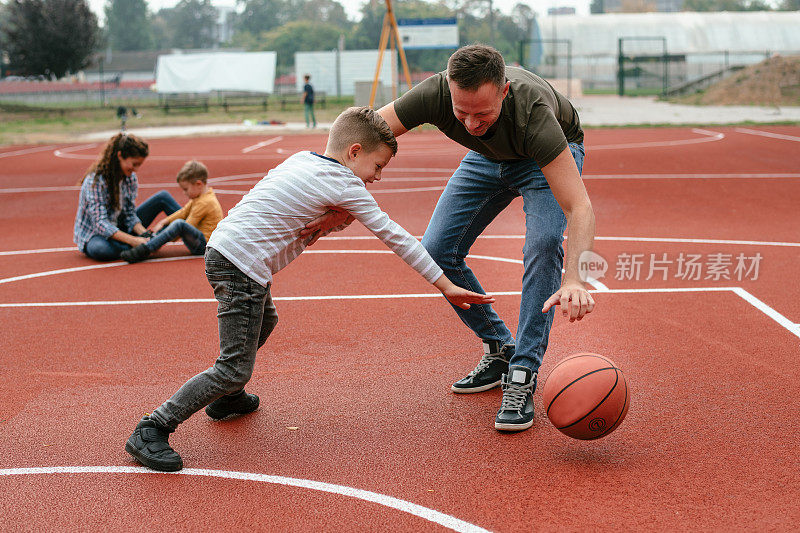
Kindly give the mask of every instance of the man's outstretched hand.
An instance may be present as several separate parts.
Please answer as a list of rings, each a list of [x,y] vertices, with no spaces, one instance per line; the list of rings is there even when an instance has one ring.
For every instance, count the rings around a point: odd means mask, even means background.
[[[595,303],[591,295],[581,283],[566,283],[546,301],[541,312],[546,313],[555,305],[560,304],[563,317],[569,317],[570,322],[577,320],[581,320],[584,316],[593,311]]]
[[[343,224],[352,222],[354,219],[347,211],[337,207],[329,206],[327,211],[324,214],[308,223],[300,233],[300,237],[312,237],[307,245],[309,246],[315,243],[323,235],[329,231]]]

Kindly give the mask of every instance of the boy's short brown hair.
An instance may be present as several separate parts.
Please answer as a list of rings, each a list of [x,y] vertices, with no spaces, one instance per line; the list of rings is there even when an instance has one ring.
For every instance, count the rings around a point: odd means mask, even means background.
[[[365,151],[371,152],[377,149],[382,144],[387,145],[392,151],[393,156],[397,153],[397,141],[387,122],[376,112],[368,107],[350,107],[340,114],[331,126],[328,143],[328,148],[335,152],[345,150],[355,143],[360,143]]]
[[[447,78],[455,83],[458,88],[470,91],[476,90],[489,81],[499,88],[503,88],[506,81],[504,59],[498,50],[486,45],[476,44],[460,48],[450,56],[447,66]]]
[[[178,173],[176,179],[177,182],[193,181],[202,181],[203,183],[207,183],[208,175],[207,167],[202,163],[195,160],[187,161]]]

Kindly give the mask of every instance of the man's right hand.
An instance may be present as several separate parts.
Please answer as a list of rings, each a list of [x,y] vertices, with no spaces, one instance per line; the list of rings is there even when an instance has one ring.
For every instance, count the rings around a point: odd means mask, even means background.
[[[305,237],[314,236],[308,243],[308,247],[313,244],[324,234],[330,230],[343,224],[352,222],[355,219],[346,211],[336,207],[328,207],[328,210],[324,214],[310,222],[300,232],[300,237]]]

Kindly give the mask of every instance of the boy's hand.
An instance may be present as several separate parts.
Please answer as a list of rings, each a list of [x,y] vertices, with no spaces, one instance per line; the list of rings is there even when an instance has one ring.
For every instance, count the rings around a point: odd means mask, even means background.
[[[477,293],[459,287],[454,284],[443,274],[433,283],[436,288],[440,290],[450,303],[463,309],[469,309],[471,304],[489,304],[494,303],[495,299],[491,296]]]
[[[560,304],[562,314],[565,318],[569,317],[570,322],[579,321],[587,314],[593,311],[595,303],[589,292],[585,288],[582,283],[566,283],[546,301],[541,312],[546,313],[555,305]]]
[[[333,206],[329,206],[328,211],[319,217],[308,223],[300,233],[301,237],[313,236],[308,243],[308,247],[313,244],[324,234],[334,228],[346,223],[351,223],[354,219],[346,210]]]
[[[447,298],[449,302],[463,309],[469,309],[471,304],[490,304],[495,302],[495,298],[491,296],[473,292],[454,285],[451,288],[441,292]]]

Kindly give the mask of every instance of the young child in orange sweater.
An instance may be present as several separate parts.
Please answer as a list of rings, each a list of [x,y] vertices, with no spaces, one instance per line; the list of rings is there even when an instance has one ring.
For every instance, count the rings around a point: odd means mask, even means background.
[[[145,243],[122,252],[121,257],[128,262],[132,263],[144,260],[165,244],[180,237],[192,255],[204,255],[206,244],[216,226],[223,217],[222,208],[212,188],[207,185],[208,169],[200,162],[192,160],[186,163],[178,173],[176,181],[189,199],[187,204],[160,221],[152,229],[154,236]]]

